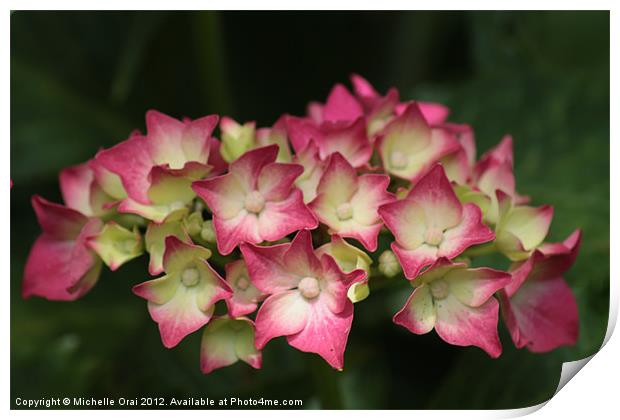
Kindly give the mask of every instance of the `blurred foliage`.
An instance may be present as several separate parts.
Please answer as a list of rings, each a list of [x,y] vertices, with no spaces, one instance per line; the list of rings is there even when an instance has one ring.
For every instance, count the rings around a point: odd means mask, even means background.
[[[607,12],[406,12],[325,13],[291,12],[139,12],[18,12],[11,15],[11,207],[11,396],[30,398],[45,396],[123,397],[156,396],[303,398],[305,408],[516,408],[540,403],[552,396],[558,382],[562,362],[582,358],[598,350],[606,331],[609,301],[609,16]],[[509,132],[515,137],[516,171],[519,192],[530,195],[534,204],[551,203],[556,207],[550,240],[563,240],[576,226],[585,230],[581,254],[566,278],[578,297],[582,332],[577,346],[539,355],[515,350],[503,326],[499,328],[505,351],[499,360],[491,360],[479,349],[445,345],[434,333],[418,337],[391,323],[391,315],[402,306],[410,290],[407,286],[378,290],[357,306],[343,373],[330,370],[319,358],[288,347],[283,339],[274,340],[264,351],[264,370],[255,371],[241,363],[204,377],[198,367],[200,332],[189,336],[175,350],[162,347],[156,326],[149,318],[144,301],[132,295],[129,287],[148,278],[145,257],[128,264],[115,273],[105,272],[96,288],[80,301],[68,303],[20,299],[21,276],[28,251],[39,231],[29,200],[35,192],[58,202],[57,172],[63,167],[85,161],[99,149],[123,140],[133,128],[144,129],[143,112],[152,107],[178,117],[226,113],[239,120],[256,119],[260,126],[272,124],[281,113],[303,114],[307,101],[324,99],[334,82],[345,82],[350,72],[359,72],[383,90],[394,84],[404,97],[443,101],[453,109],[451,120],[473,124],[481,153]]]

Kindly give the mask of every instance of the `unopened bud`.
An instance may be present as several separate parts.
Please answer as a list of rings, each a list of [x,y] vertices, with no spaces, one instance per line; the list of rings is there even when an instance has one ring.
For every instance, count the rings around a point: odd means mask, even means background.
[[[393,277],[401,272],[401,267],[394,253],[390,250],[386,250],[380,255],[379,260],[379,271],[383,274],[388,277]]]
[[[215,243],[216,239],[212,221],[208,220],[203,223],[201,232],[200,233],[200,237],[205,241],[209,243]]]

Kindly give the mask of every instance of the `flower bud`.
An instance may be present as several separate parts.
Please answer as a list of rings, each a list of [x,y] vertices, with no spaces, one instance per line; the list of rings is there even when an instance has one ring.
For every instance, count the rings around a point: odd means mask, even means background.
[[[212,221],[210,220],[206,220],[208,221],[204,221],[200,235],[201,239],[209,243],[215,243],[216,239]]]
[[[379,260],[379,271],[383,274],[388,277],[393,277],[401,271],[401,267],[394,253],[390,250],[386,250],[380,255]]]
[[[202,215],[199,211],[195,211],[188,216],[184,221],[185,228],[188,234],[193,237],[201,234],[203,226],[203,220]]]
[[[223,116],[220,124],[221,136],[222,140],[221,151],[222,157],[228,162],[234,161],[247,151],[256,146],[255,126],[255,122],[248,122],[242,125],[230,118]]]

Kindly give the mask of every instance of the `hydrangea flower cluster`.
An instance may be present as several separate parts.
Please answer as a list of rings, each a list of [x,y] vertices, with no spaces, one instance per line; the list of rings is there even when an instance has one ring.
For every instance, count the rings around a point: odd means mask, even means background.
[[[132,259],[148,254],[148,274],[158,277],[132,286],[133,293],[143,299],[167,349],[176,346],[188,335],[202,329],[201,368],[204,373],[242,361],[257,369],[262,365],[262,349],[275,337],[285,337],[291,347],[320,355],[331,367],[341,370],[357,303],[367,298],[376,284],[407,283],[414,289],[402,309],[394,308],[393,322],[417,335],[434,331],[447,343],[458,346],[477,346],[496,359],[503,352],[497,331],[500,313],[516,347],[540,353],[577,342],[579,326],[576,299],[562,276],[577,257],[582,233],[578,229],[562,243],[545,243],[554,210],[550,205],[535,207],[516,190],[511,136],[477,159],[472,127],[447,121],[449,109],[441,104],[402,100],[394,87],[382,96],[363,77],[352,75],[352,91],[337,83],[324,103],[311,102],[304,117],[284,115],[271,127],[257,129],[254,122],[239,123],[230,118],[211,115],[194,120],[178,120],[153,110],[146,113],[146,134],[136,131],[118,145],[98,152],[90,161],[61,171],[60,184],[64,204],[54,204],[36,195],[31,201],[43,232],[33,245],[24,273],[23,296],[69,301],[80,298],[94,287],[104,264],[113,271]],[[497,252],[507,258],[505,271],[472,264],[478,255]],[[380,236],[391,245],[391,249],[378,249]],[[219,123],[219,141],[213,134]]]

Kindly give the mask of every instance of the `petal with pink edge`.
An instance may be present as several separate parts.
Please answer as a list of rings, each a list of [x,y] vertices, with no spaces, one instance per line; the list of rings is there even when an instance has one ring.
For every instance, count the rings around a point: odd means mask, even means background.
[[[268,341],[276,337],[293,335],[303,330],[308,322],[312,313],[312,308],[310,303],[296,290],[291,290],[272,295],[265,300],[259,309],[256,318],[256,336],[255,341],[257,349],[262,349]]]
[[[401,247],[395,242],[390,246],[391,247],[400,263],[406,278],[411,280],[417,276],[423,268],[431,264],[436,261],[438,249],[435,247],[423,244],[413,250],[408,250]]]
[[[452,258],[458,255],[470,246],[487,242],[495,238],[494,232],[482,222],[482,214],[480,209],[474,204],[468,203],[463,206],[462,219],[458,225],[445,231],[443,235],[443,240],[439,246],[439,255]]]
[[[281,201],[272,201],[265,203],[265,208],[259,213],[257,226],[260,240],[253,242],[256,243],[261,242],[261,240],[272,241],[280,240],[287,235],[298,230],[307,229],[313,229],[318,226],[318,222],[314,215],[310,210],[303,202],[303,195],[301,191],[297,189],[293,189],[287,198]]]
[[[487,268],[477,268],[473,269],[457,268],[445,274],[444,279],[449,284],[450,290],[463,304],[472,307],[478,307],[485,303],[491,296],[512,281],[510,274],[500,271]]]
[[[364,115],[362,107],[355,97],[350,93],[346,87],[341,84],[337,84],[332,89],[328,97],[325,105],[323,109],[323,120],[332,122],[341,121],[354,121]]]
[[[470,307],[460,302],[458,298],[452,294],[448,294],[445,299],[434,300],[437,316],[435,328],[439,336],[447,343],[460,346],[477,346],[489,354],[493,359],[500,356],[502,349],[497,330],[499,310],[499,303],[493,297],[477,308]]]
[[[434,328],[436,320],[436,313],[432,297],[428,285],[422,285],[417,287],[408,299],[405,305],[393,318],[393,322],[404,327],[413,333],[418,334],[425,334],[429,332]]]
[[[427,229],[431,228],[443,230],[457,226],[461,222],[463,209],[441,165],[435,165],[428,174],[421,178],[410,192],[406,199],[415,202],[423,208],[426,214],[426,223]]]
[[[295,181],[303,172],[304,168],[300,165],[296,164],[275,163],[271,163],[263,167],[258,178],[258,190],[266,201],[280,201],[287,198]]]
[[[353,318],[353,304],[347,300],[344,307],[343,311],[337,314],[332,313],[326,304],[322,300],[318,300],[310,304],[307,317],[307,322],[301,331],[293,335],[288,335],[287,340],[290,345],[304,352],[311,352],[319,355],[335,369],[342,370],[344,366],[344,354]]]
[[[282,292],[288,290],[297,286],[299,279],[290,273],[284,262],[284,255],[291,245],[289,244],[282,244],[270,246],[257,246],[249,244],[242,244],[240,248],[248,269],[252,283],[260,290],[264,293],[271,294]]]
[[[207,374],[216,369],[231,365],[240,360],[244,361],[254,368],[259,369],[262,363],[262,357],[261,352],[256,349],[254,343],[254,326],[251,320],[246,318],[232,319],[225,317],[213,319],[205,329],[203,333],[201,344],[201,356],[200,360],[202,373]]]
[[[49,233],[45,232],[38,238],[30,251],[25,267],[22,288],[22,297],[39,296],[51,300],[71,301],[80,298],[93,287],[97,280],[102,266],[101,262],[91,250],[86,247],[86,241],[88,237],[98,232],[101,227],[101,222],[95,218],[85,224],[75,239],[58,238]]]
[[[121,178],[123,186],[129,197],[143,204],[149,204],[150,202],[147,193],[150,186],[149,175],[154,162],[149,153],[146,137],[139,134],[134,133],[126,140],[116,145],[111,148],[100,151],[95,157],[96,163],[112,173],[116,174]]]
[[[78,236],[88,221],[87,217],[77,211],[49,201],[39,196],[33,196],[31,202],[38,221],[43,231],[52,237],[59,240],[72,240],[78,237]]]
[[[515,344],[519,348],[525,346],[532,352],[546,352],[565,345],[574,345],[578,339],[579,331],[579,320],[576,300],[571,290],[560,276],[538,281],[526,281],[509,299],[502,294],[503,316]]]

